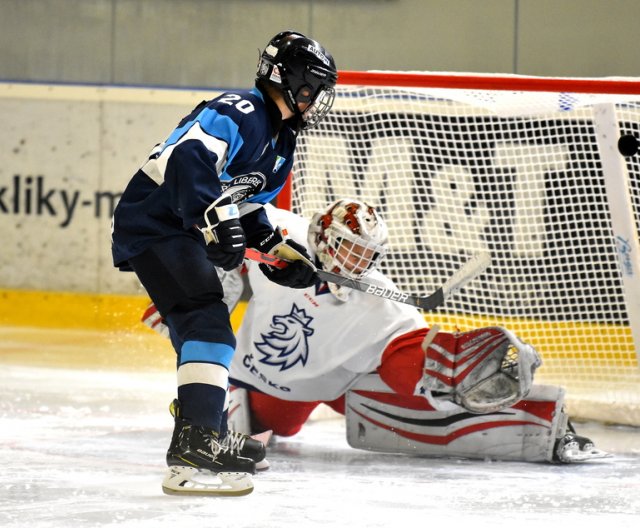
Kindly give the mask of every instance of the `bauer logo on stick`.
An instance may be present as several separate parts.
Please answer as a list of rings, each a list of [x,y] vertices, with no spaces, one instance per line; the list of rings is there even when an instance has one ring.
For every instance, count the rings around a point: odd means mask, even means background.
[[[401,292],[370,284],[365,293],[371,294],[376,296],[395,301],[403,302],[407,300],[408,295]]]

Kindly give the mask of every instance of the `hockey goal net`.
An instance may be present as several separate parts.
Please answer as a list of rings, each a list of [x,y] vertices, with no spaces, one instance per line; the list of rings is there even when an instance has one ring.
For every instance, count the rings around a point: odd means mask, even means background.
[[[638,236],[640,221],[640,168],[638,155],[622,156],[617,147],[620,135],[640,136],[640,79],[556,79],[514,76],[443,75],[391,72],[341,72],[334,108],[323,124],[300,137],[290,197],[291,209],[307,217],[336,198],[358,197],[381,209],[390,229],[390,250],[382,266],[404,291],[419,294],[431,292],[474,252],[487,250],[492,256],[491,268],[440,309],[425,316],[448,332],[495,324],[506,326],[538,349],[544,362],[536,380],[566,387],[569,412],[576,418],[640,425],[640,276]]]

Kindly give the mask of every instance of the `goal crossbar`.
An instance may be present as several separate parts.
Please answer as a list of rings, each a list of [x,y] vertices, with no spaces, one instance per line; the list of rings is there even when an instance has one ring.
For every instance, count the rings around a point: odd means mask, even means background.
[[[388,86],[422,88],[439,88],[452,89],[545,92],[563,92],[605,94],[627,94],[636,95],[640,94],[640,79],[615,78],[603,79],[581,78],[551,78],[520,76],[445,74],[394,72],[370,72],[339,70],[339,85]]]

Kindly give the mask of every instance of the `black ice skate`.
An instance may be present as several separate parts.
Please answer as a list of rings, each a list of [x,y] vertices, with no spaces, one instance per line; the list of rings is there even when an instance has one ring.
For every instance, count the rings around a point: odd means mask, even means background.
[[[251,459],[243,457],[220,442],[216,431],[202,426],[195,425],[181,417],[179,402],[175,399],[170,408],[171,412],[175,419],[175,424],[171,442],[165,459],[169,467],[162,485],[164,493],[173,494],[243,495],[254,491],[250,475],[256,472],[255,462]]]
[[[194,425],[180,416],[180,408],[178,400],[174,400],[171,405],[170,410],[175,419],[175,425],[172,439],[166,458],[168,466],[191,466],[196,468],[209,470],[214,473],[223,472],[242,472],[255,474],[255,461],[240,454],[239,449],[232,449],[231,442],[223,442],[219,440],[217,432],[202,426]],[[246,447],[247,442],[243,442]],[[249,450],[248,446],[245,451]]]
[[[561,463],[575,463],[593,459],[610,457],[610,454],[596,448],[590,439],[577,434],[570,421],[567,425],[567,430],[566,434],[557,440],[554,447],[553,461]]]
[[[266,448],[263,442],[244,434],[229,430],[226,435],[219,440],[219,443],[230,451],[237,453],[240,457],[252,459],[256,464],[264,460],[266,456]]]

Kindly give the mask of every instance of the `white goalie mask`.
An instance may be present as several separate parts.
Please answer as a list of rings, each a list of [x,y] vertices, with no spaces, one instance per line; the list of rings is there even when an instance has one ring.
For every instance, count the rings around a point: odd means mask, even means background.
[[[308,240],[325,269],[339,274],[345,277],[357,279],[362,277],[373,270],[384,254],[388,236],[387,226],[372,206],[361,201],[349,199],[344,199],[333,202],[324,213],[317,213],[313,216],[309,229]]]

